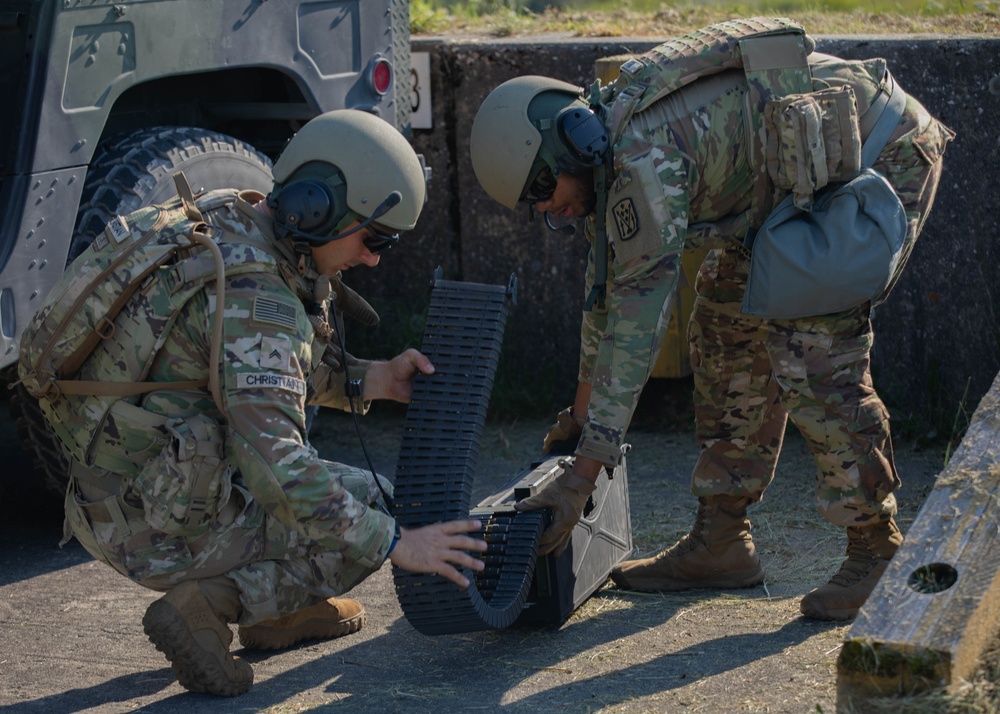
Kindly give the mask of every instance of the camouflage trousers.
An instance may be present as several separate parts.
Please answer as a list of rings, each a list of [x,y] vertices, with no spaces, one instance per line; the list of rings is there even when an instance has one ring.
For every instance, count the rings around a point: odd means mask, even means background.
[[[206,531],[196,536],[173,534],[148,527],[143,510],[126,488],[122,497],[113,496],[72,475],[66,497],[66,519],[64,542],[74,535],[89,553],[138,584],[157,591],[166,591],[183,581],[225,576],[235,581],[239,589],[243,611],[238,624],[247,625],[279,617],[348,591],[376,570],[346,559],[342,553],[331,552],[270,516],[235,477],[227,505],[212,520]],[[323,461],[334,478],[340,479],[353,497],[373,506],[383,500],[370,472],[333,462]],[[392,494],[392,484],[378,476],[387,493]],[[74,474],[84,467],[74,463]]]
[[[739,305],[714,303],[698,298],[688,329],[695,377],[695,409],[700,455],[692,476],[692,492],[698,496],[729,494],[759,500],[773,478],[789,417],[807,441],[817,466],[816,495],[820,510],[829,521],[841,526],[860,525],[883,520],[896,513],[894,490],[901,484],[893,463],[888,413],[872,386],[869,365],[872,332],[866,308],[824,320],[767,321],[739,314]]]
[[[858,526],[886,519],[896,513],[895,491],[901,484],[893,460],[888,411],[874,389],[869,365],[873,338],[869,304],[842,313],[794,320],[767,320],[740,313],[750,260],[737,246],[711,250],[699,270],[696,299],[688,335],[695,385],[694,397],[700,457],[692,476],[692,492],[698,496],[728,494],[760,499],[773,478],[789,418],[805,438],[817,466],[815,490],[820,512],[838,526]],[[934,200],[941,173],[941,156],[951,133],[932,119],[918,124],[906,144],[875,166],[891,181],[905,208],[909,223],[901,262],[905,264]]]

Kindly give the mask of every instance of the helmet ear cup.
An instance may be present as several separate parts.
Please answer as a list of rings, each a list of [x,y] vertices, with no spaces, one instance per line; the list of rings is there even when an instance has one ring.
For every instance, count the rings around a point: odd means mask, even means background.
[[[575,160],[587,166],[599,164],[611,145],[607,130],[600,118],[588,107],[580,106],[573,106],[561,112],[556,121],[559,137],[572,154]]]
[[[322,234],[328,232],[332,232],[340,218],[346,211],[346,206],[339,205],[341,200],[323,182],[310,180],[293,181],[272,198],[270,206],[277,221],[301,231]]]

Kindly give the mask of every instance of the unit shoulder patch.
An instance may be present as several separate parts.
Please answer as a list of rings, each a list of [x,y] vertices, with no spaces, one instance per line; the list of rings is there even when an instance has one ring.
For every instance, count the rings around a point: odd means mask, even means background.
[[[628,241],[638,233],[640,229],[638,215],[633,201],[631,197],[626,197],[616,203],[612,210],[615,224],[621,241]]]

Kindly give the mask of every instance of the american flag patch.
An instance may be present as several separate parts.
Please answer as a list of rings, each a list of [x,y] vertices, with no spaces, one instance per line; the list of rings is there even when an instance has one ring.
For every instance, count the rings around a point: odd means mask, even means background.
[[[296,307],[268,297],[255,297],[252,312],[252,321],[270,324],[294,330],[297,326],[296,313]]]

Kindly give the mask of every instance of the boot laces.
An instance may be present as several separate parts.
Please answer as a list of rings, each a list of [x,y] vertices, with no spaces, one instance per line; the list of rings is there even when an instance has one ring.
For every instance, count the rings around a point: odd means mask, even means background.
[[[856,536],[849,532],[849,539],[846,553],[847,557],[840,569],[831,579],[830,583],[845,587],[849,587],[864,579],[872,570],[878,561],[869,550],[864,538],[860,536]]]
[[[684,536],[676,543],[666,550],[659,554],[658,559],[662,558],[675,557],[681,556],[701,548],[707,547],[707,543],[703,535],[703,530],[705,517],[704,508],[699,508],[695,522],[690,533]]]

